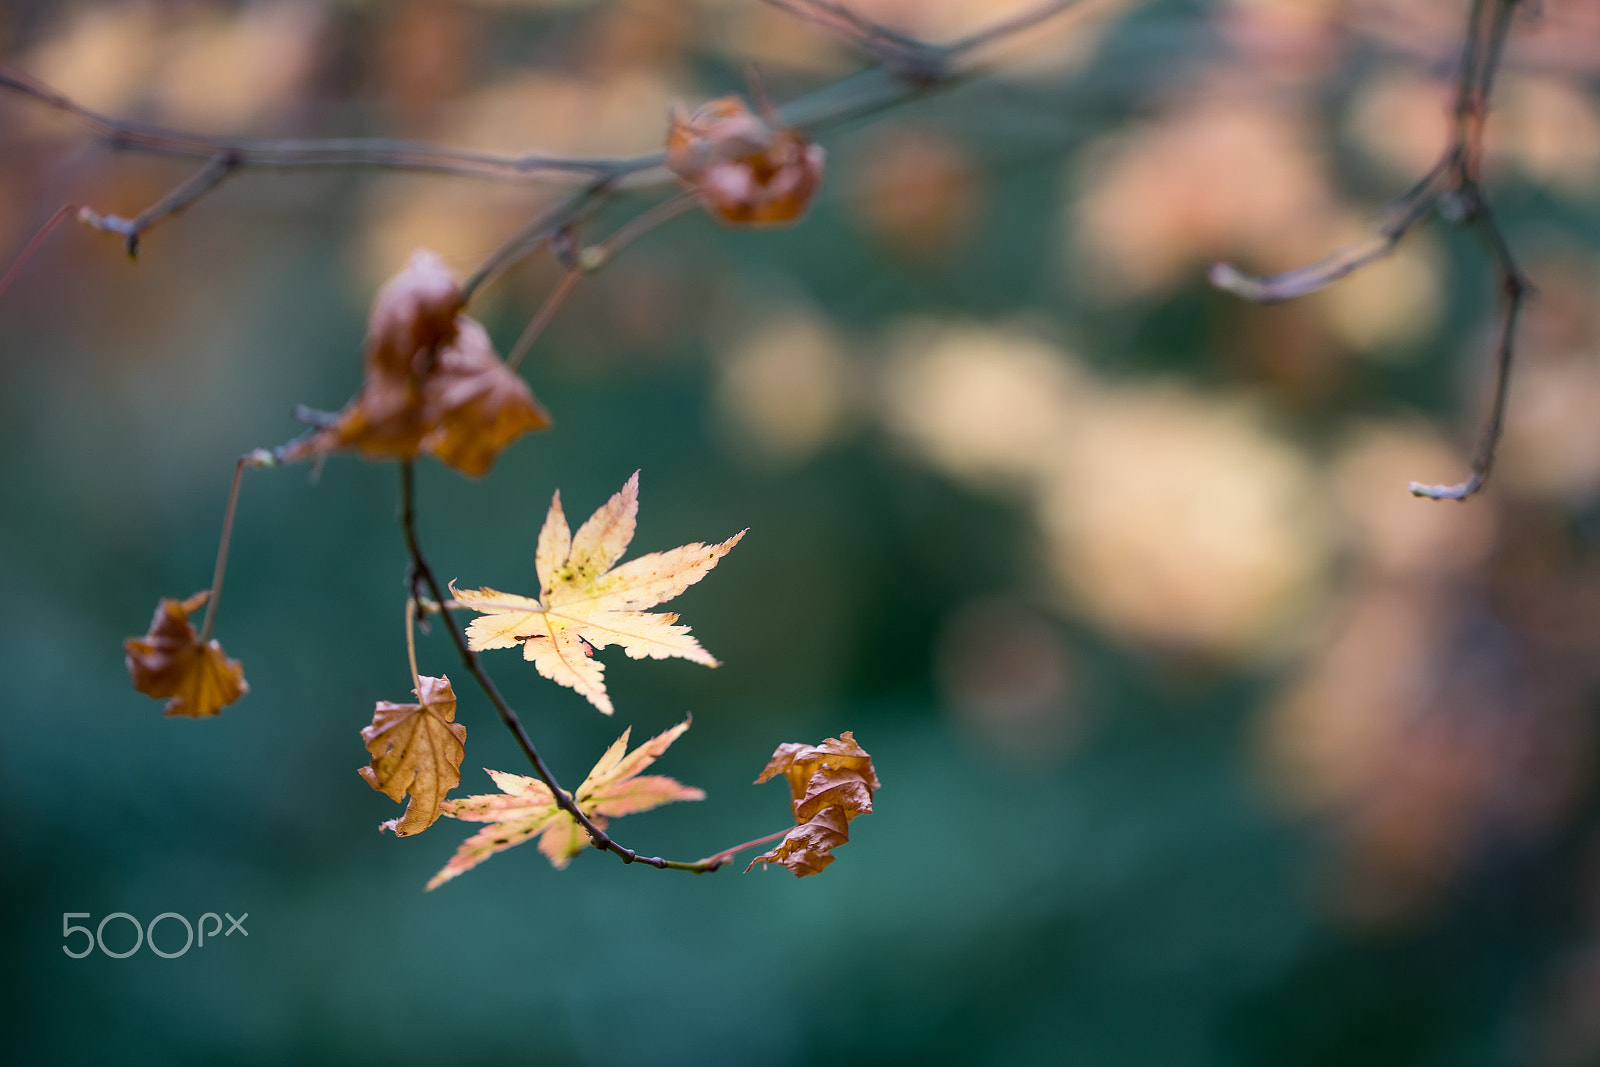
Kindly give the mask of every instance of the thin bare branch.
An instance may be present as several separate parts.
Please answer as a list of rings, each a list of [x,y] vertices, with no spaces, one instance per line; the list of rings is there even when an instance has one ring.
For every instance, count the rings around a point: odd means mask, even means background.
[[[1047,0],[1037,6],[945,45],[944,50],[949,56],[957,56],[973,51],[1003,38],[1015,35],[1045,22],[1080,4],[1084,0]]]
[[[1212,285],[1251,300],[1264,303],[1291,299],[1317,291],[1392,253],[1410,230],[1437,215],[1453,223],[1473,225],[1483,237],[1498,278],[1501,301],[1501,318],[1488,406],[1467,480],[1455,485],[1410,484],[1411,493],[1423,498],[1464,500],[1480,490],[1488,478],[1502,430],[1515,354],[1516,331],[1523,303],[1532,288],[1517,266],[1478,180],[1490,96],[1518,0],[1473,0],[1468,16],[1457,73],[1452,136],[1438,163],[1408,192],[1390,204],[1389,219],[1369,240],[1340,250],[1316,264],[1268,277],[1254,277],[1226,263],[1213,264],[1208,274]]]
[[[573,194],[559,201],[529,221],[489,256],[462,285],[462,301],[468,303],[478,288],[542,246],[557,234],[572,226],[596,206],[609,186],[609,179],[597,179]]]
[[[118,234],[124,238],[125,249],[130,258],[136,258],[142,233],[153,225],[185,208],[194,201],[219,185],[241,165],[238,156],[225,152],[214,157],[204,168],[176,187],[160,200],[131,220],[114,215],[100,215],[85,207],[79,210],[79,220],[94,229]]]
[[[664,152],[617,158],[572,158],[537,152],[509,155],[404,140],[351,138],[265,140],[204,136],[154,125],[116,119],[81,105],[63,93],[15,69],[0,64],[0,88],[60,112],[117,149],[207,160],[203,169],[133,220],[81,209],[80,219],[93,227],[123,235],[130,256],[136,253],[141,232],[160,220],[183,209],[240,169],[378,168],[513,180],[582,181],[582,187],[565,201],[529,222],[499,249],[463,284],[466,295],[543,244],[555,233],[575,223],[606,194],[625,188],[666,184],[676,180],[664,169]],[[835,0],[767,0],[775,6],[843,34],[870,52],[879,65],[800,99],[781,109],[784,121],[809,128],[869,115],[961,78],[951,59],[983,44],[1030,27],[1074,6],[1080,0],[1053,0],[948,45],[935,45],[906,35],[861,16]]]
[[[601,270],[623,249],[652,230],[691,209],[695,203],[695,193],[685,192],[655,205],[626,223],[604,242],[586,247],[576,254],[556,285],[547,296],[506,357],[506,366],[516,369],[581,278]]]
[[[770,5],[840,37],[897,75],[910,81],[931,84],[945,79],[948,66],[944,49],[866,18],[845,5],[827,0],[764,0]]]
[[[1508,245],[1487,203],[1479,203],[1475,213],[1475,222],[1496,263],[1500,290],[1501,320],[1496,344],[1489,403],[1471,462],[1468,479],[1454,485],[1435,485],[1413,482],[1408,486],[1413,495],[1430,499],[1465,500],[1483,487],[1492,469],[1498,444],[1503,432],[1505,410],[1509,395],[1511,375],[1514,362],[1517,325],[1523,305],[1531,291],[1531,286],[1513,259]]]
[[[873,41],[907,47],[925,47],[926,43],[915,37],[901,33],[883,24],[867,18],[845,5],[831,0],[763,0],[768,4],[800,19],[845,36],[859,44],[865,45]]]
[[[1257,303],[1274,303],[1309,295],[1392,253],[1410,230],[1431,217],[1438,209],[1438,180],[1446,171],[1440,166],[1412,192],[1391,205],[1391,218],[1366,240],[1341,248],[1317,263],[1271,276],[1255,276],[1244,273],[1228,263],[1214,263],[1208,271],[1208,279],[1213,286]]]
[[[65,114],[115,149],[135,150],[152,154],[205,159],[226,155],[235,158],[237,166],[273,169],[332,168],[380,168],[499,179],[614,177],[659,165],[659,153],[633,158],[571,158],[545,153],[502,154],[406,140],[375,138],[290,139],[266,140],[205,136],[158,126],[115,119],[78,104],[64,94],[11,67],[0,65],[0,89],[10,90]]]

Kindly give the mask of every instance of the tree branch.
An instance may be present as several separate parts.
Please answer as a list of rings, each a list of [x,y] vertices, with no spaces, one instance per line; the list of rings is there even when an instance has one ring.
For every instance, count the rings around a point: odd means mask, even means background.
[[[1496,347],[1489,402],[1466,480],[1454,485],[1435,485],[1413,482],[1408,486],[1413,495],[1430,499],[1465,500],[1483,487],[1493,466],[1497,447],[1502,434],[1515,350],[1516,329],[1522,307],[1532,288],[1513,259],[1508,245],[1487,202],[1478,202],[1474,214],[1474,220],[1496,263],[1501,303],[1501,320]]]
[[[241,165],[239,156],[230,152],[224,152],[215,156],[204,168],[176,187],[158,202],[130,220],[114,215],[100,215],[85,207],[79,210],[79,220],[94,229],[123,235],[125,248],[129,258],[136,258],[141,234],[151,226],[165,218],[182,210],[195,200],[219,185]]]
[[[15,69],[0,64],[0,87],[65,115],[115,149],[208,161],[203,169],[133,220],[81,210],[80,219],[93,227],[123,235],[130,254],[135,254],[141,232],[190,204],[239,169],[374,168],[515,181],[578,182],[583,188],[565,203],[572,222],[605,194],[618,189],[672,184],[676,179],[665,170],[662,150],[632,157],[583,158],[540,152],[502,154],[408,140],[361,138],[263,140],[206,136],[159,126],[116,119],[81,105],[63,93]],[[1048,0],[1034,9],[944,46],[904,35],[858,15],[834,0],[767,0],[775,6],[845,36],[877,60],[877,66],[804,96],[779,111],[783,121],[809,129],[874,113],[965,77],[954,61],[979,46],[1024,30],[1076,5],[1081,0]],[[466,293],[535,249],[560,225],[548,226],[549,215],[541,215],[518,232],[466,283]]]
[[[208,159],[227,154],[237,159],[237,166],[273,169],[376,168],[506,180],[541,178],[614,176],[657,166],[659,154],[630,158],[571,158],[545,153],[502,154],[407,140],[376,138],[287,139],[267,140],[205,136],[154,125],[116,119],[80,105],[64,94],[11,67],[0,65],[0,87],[59,111],[94,134],[112,148],[167,156]]]
[[[400,461],[400,484],[399,520],[409,552],[411,569],[410,595],[415,598],[417,581],[427,586],[434,602],[430,607],[441,615],[463,663],[498,712],[500,719],[516,740],[538,776],[550,790],[559,807],[571,815],[589,836],[594,847],[615,854],[625,863],[641,863],[655,868],[704,873],[716,870],[728,861],[715,862],[722,854],[697,862],[671,861],[656,857],[647,857],[621,845],[594,824],[560,785],[530,739],[518,716],[501,694],[456,624],[443,589],[420,547],[415,528],[414,462]]]
[[[1458,71],[1452,137],[1438,163],[1409,191],[1389,205],[1390,219],[1368,241],[1339,250],[1317,264],[1266,277],[1249,276],[1227,263],[1214,263],[1208,274],[1211,284],[1250,300],[1266,303],[1291,299],[1317,291],[1392,253],[1410,230],[1437,215],[1453,223],[1473,226],[1483,239],[1496,272],[1501,302],[1501,320],[1487,408],[1467,479],[1456,485],[1409,484],[1411,493],[1423,498],[1464,500],[1482,489],[1492,468],[1503,425],[1521,308],[1532,288],[1515,261],[1480,184],[1482,149],[1490,96],[1518,0],[1473,0],[1466,25]]]

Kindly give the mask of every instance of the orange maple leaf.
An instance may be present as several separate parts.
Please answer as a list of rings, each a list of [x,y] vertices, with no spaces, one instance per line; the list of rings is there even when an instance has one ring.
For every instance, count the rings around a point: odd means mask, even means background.
[[[848,824],[855,816],[872,812],[872,794],[880,786],[869,754],[855,742],[852,732],[846,731],[838,738],[827,738],[820,747],[790,743],[780,745],[755,783],[760,784],[781,773],[787,777],[792,792],[792,808],[797,825],[774,848],[750,861],[746,873],[757,863],[780,863],[799,878],[818,873],[835,859],[830,850],[848,841]]]
[[[452,859],[424,887],[429,891],[496,854],[541,834],[540,849],[559,870],[588,845],[589,837],[572,815],[559,806],[549,788],[540,779],[485,769],[503,793],[472,796],[446,802],[442,813],[457,819],[491,824],[464,841]],[[691,725],[688,719],[626,753],[631,727],[605,752],[573,795],[576,804],[599,830],[605,828],[610,818],[645,811],[670,802],[704,799],[704,792],[661,775],[639,776]]]
[[[369,765],[358,770],[371,786],[397,802],[410,792],[410,800],[403,815],[379,825],[402,837],[422,832],[438,819],[446,794],[459,784],[466,728],[454,721],[457,701],[447,677],[420,676],[419,703],[405,704],[377,701],[372,722],[360,731],[372,758]]]
[[[638,472],[572,535],[556,492],[538,540],[535,560],[541,595],[537,600],[488,588],[450,591],[461,605],[481,613],[465,630],[471,648],[478,651],[523,645],[524,655],[544,677],[578,691],[606,715],[614,711],[603,682],[604,665],[592,657],[591,650],[619,644],[631,658],[683,658],[712,667],[718,665],[673,614],[641,611],[672,598],[702,578],[743,536],[744,531],[717,545],[693,543],[668,551],[648,554],[616,567],[633,537],[638,506]]]
[[[403,270],[386,283],[373,301],[364,350],[362,388],[332,424],[282,448],[281,458],[293,460],[335,451],[357,451],[369,458],[413,458],[426,452],[472,477],[486,474],[501,451],[525,432],[547,428],[551,420],[522,378],[500,360],[482,324],[460,313],[464,302],[460,287],[437,254],[419,249]]]
[[[142,637],[128,637],[124,643],[126,664],[136,690],[156,698],[169,698],[163,714],[196,717],[211,717],[249,691],[240,662],[227,657],[216,639],[202,645],[188,616],[208,602],[210,591],[203,591],[183,601],[163,597],[159,602],[148,632]]]

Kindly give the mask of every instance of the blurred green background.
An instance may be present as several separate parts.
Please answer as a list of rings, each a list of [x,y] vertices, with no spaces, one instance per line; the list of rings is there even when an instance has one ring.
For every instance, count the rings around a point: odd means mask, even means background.
[[[1351,239],[1438,151],[1463,2],[1102,2],[993,53],[994,74],[879,117],[820,132],[830,175],[802,226],[733,233],[694,213],[651,234],[572,297],[522,368],[557,426],[517,444],[476,483],[430,463],[419,470],[420,534],[441,578],[531,592],[534,538],[554,489],[579,519],[643,468],[638,553],[751,531],[712,575],[673,604],[723,667],[604,657],[618,714],[610,721],[506,651],[486,661],[561,778],[572,784],[625,725],[648,737],[693,712],[694,727],[657,766],[709,795],[619,823],[626,845],[688,860],[786,824],[783,787],[750,785],[777,743],[856,732],[884,785],[826,873],[677,876],[586,854],[558,873],[531,847],[512,850],[431,894],[420,887],[473,828],[447,820],[405,841],[373,832],[399,809],[356,777],[373,701],[407,697],[395,469],[353,459],[247,474],[217,636],[244,664],[252,692],[213,721],[171,721],[129,685],[119,649],[161,598],[206,585],[233,457],[295,435],[294,404],[336,409],[354,390],[370,293],[423,244],[465,274],[551,195],[541,187],[432,176],[247,173],[149,234],[135,264],[103,233],[58,229],[0,299],[0,671],[7,693],[0,773],[4,1059],[18,1063],[338,1062],[1577,1065],[1600,1063],[1600,828],[1593,721],[1600,678],[1600,3],[1551,3],[1517,25],[1490,132],[1489,187],[1540,297],[1529,310],[1503,462],[1489,492],[1461,507],[1412,501],[1405,482],[1456,480],[1464,472],[1493,323],[1491,278],[1470,235],[1431,228],[1369,273],[1299,304],[1251,308],[1202,284],[1212,259],[1278,270]],[[750,59],[784,102],[862,65],[823,33],[755,2],[22,3],[0,10],[0,59],[112,114],[210,132],[261,136],[398,135],[495,148],[634,154],[660,145],[668,104],[739,90]],[[7,262],[62,201],[131,216],[185,176],[186,164],[115,153],[27,101],[0,96],[0,244]],[[66,958],[57,923],[65,913],[248,912],[247,930],[175,958]],[[455,677],[468,746],[461,793],[490,790],[480,766],[522,772],[517,751],[437,630],[421,642],[422,670]],[[857,9],[934,38],[985,25],[1014,3],[862,1]],[[506,350],[557,276],[538,260],[496,282],[478,311]],[[624,198],[589,240],[647,205]]]

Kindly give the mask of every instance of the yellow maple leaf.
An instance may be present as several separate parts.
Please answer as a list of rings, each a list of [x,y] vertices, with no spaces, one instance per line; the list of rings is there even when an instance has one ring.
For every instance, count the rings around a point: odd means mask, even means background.
[[[450,591],[461,605],[483,614],[468,625],[466,633],[471,648],[478,651],[523,645],[524,655],[544,677],[576,690],[607,715],[613,711],[603,680],[604,665],[592,657],[591,650],[619,644],[632,659],[681,657],[713,668],[718,663],[671,613],[641,610],[671,599],[699,580],[743,537],[744,531],[719,544],[692,543],[665,552],[651,553],[616,566],[633,537],[638,510],[638,471],[572,535],[562,509],[559,490],[554,496],[537,544],[536,567],[540,582],[540,598],[535,599],[488,588]]]
[[[459,768],[464,755],[465,725],[454,722],[457,700],[447,677],[421,676],[416,705],[378,701],[372,722],[360,732],[372,757],[370,764],[358,770],[371,786],[398,802],[409,792],[411,798],[402,817],[386,821],[380,827],[403,837],[423,831],[438,819],[445,795],[461,782]]]
[[[571,815],[560,807],[548,787],[537,778],[485,769],[503,793],[472,796],[444,802],[441,813],[457,819],[491,824],[463,842],[455,855],[424,887],[429,891],[498,853],[541,834],[540,849],[559,870],[590,843],[587,833]],[[639,776],[691,725],[688,719],[627,753],[630,728],[604,753],[574,794],[576,804],[597,827],[604,830],[610,818],[645,811],[673,801],[705,799],[703,791],[660,775]]]

